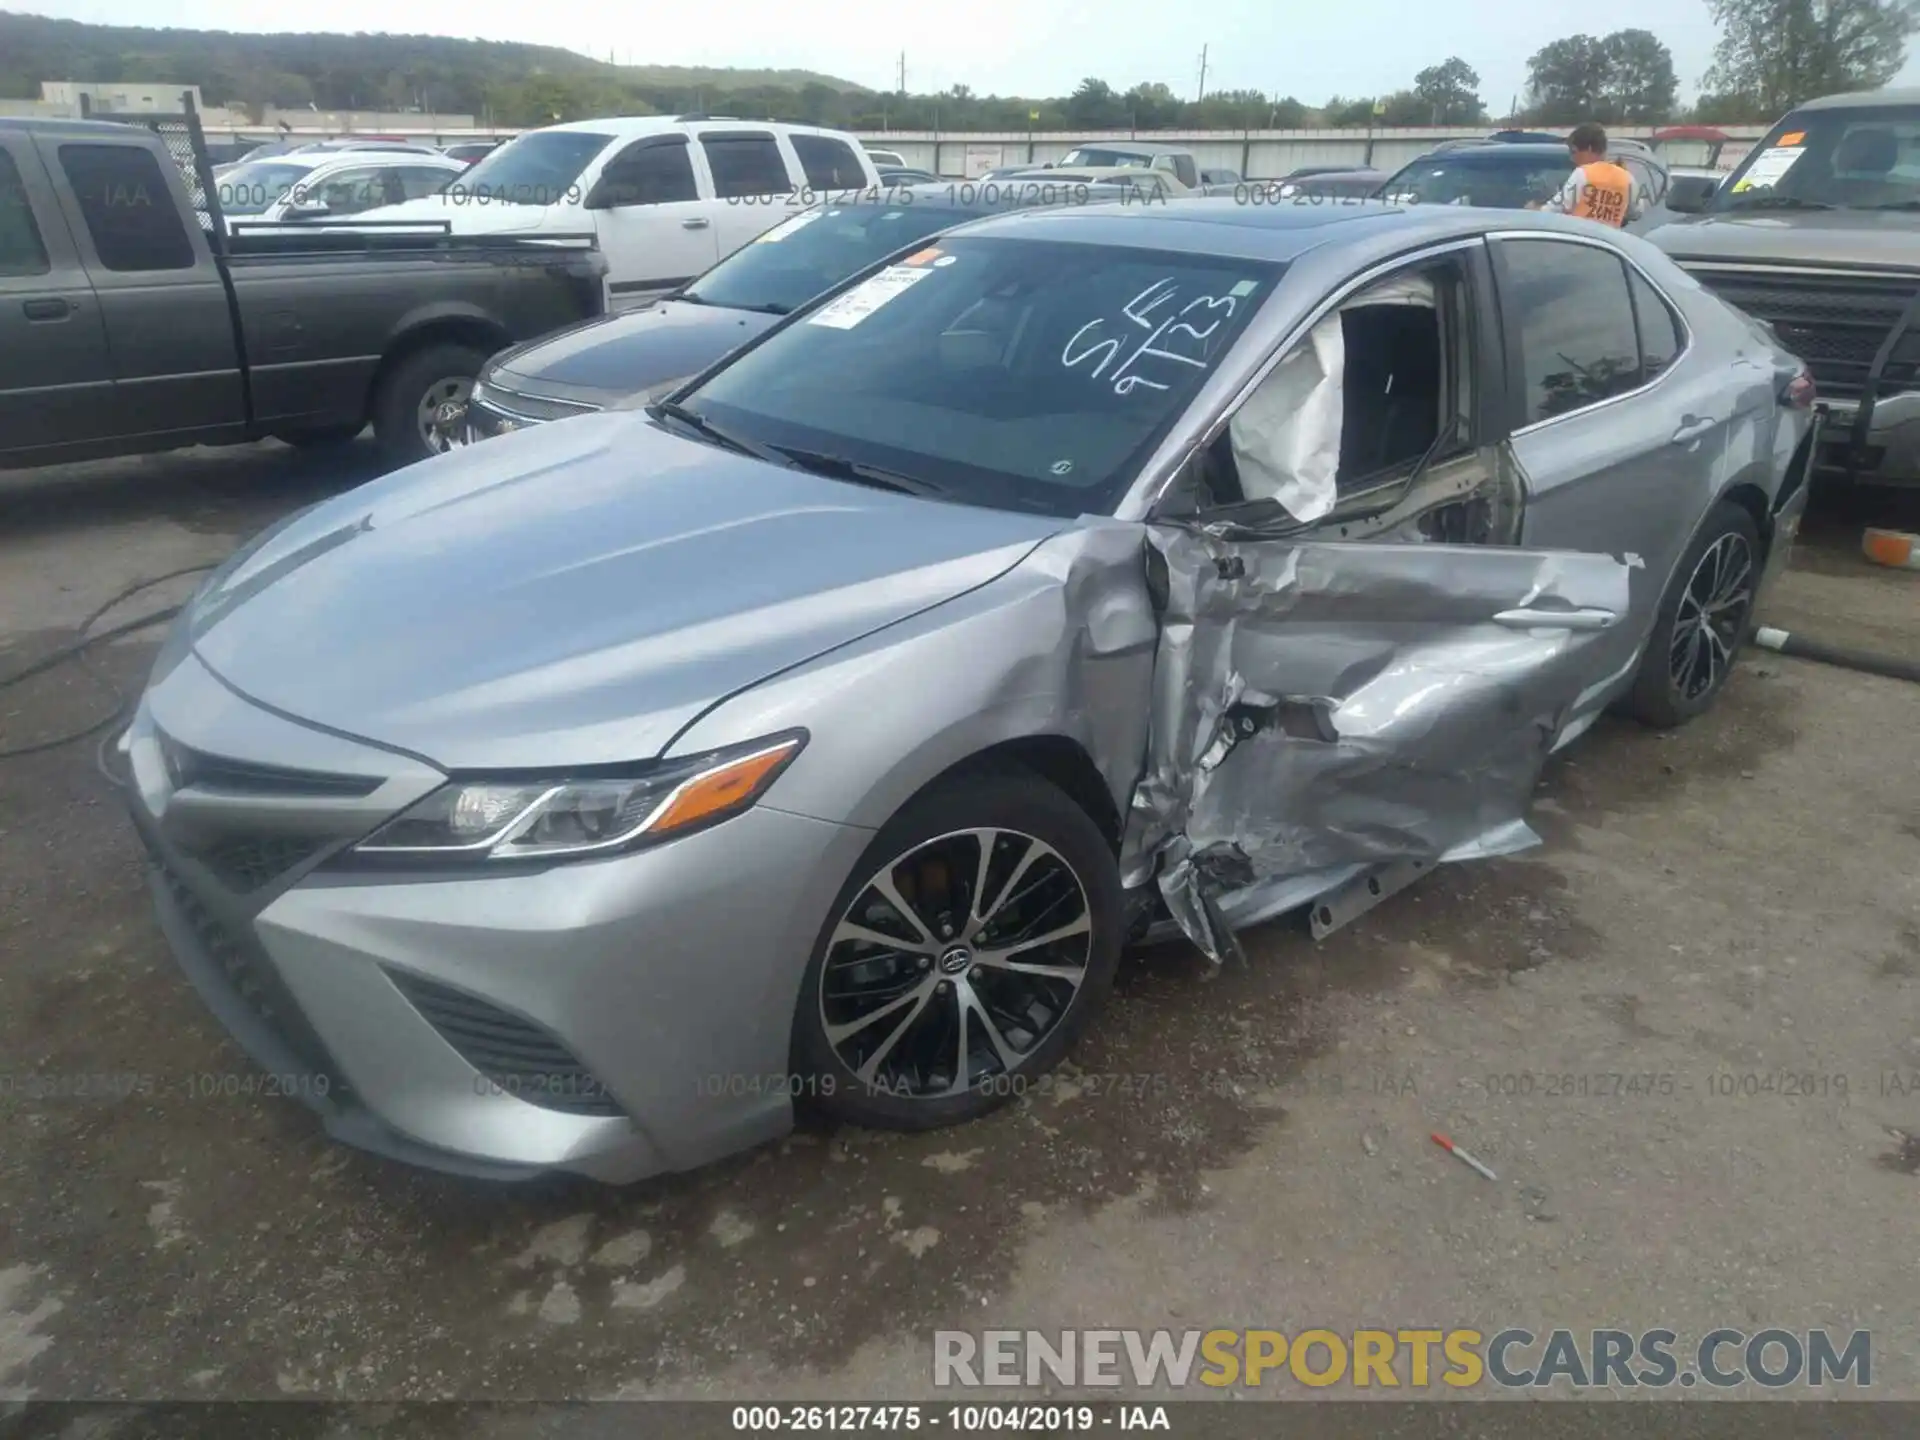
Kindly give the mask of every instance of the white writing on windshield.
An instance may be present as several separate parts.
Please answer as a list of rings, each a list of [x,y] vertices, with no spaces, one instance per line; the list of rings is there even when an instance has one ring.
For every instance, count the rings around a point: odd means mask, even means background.
[[[1110,385],[1115,394],[1125,396],[1142,387],[1163,392],[1171,385],[1148,377],[1150,373],[1169,374],[1155,365],[1161,361],[1204,370],[1208,362],[1205,343],[1234,312],[1237,301],[1233,296],[1200,295],[1182,303],[1177,282],[1163,277],[1122,306],[1122,318],[1147,334],[1117,367],[1114,362],[1136,335],[1100,335],[1110,321],[1103,317],[1087,322],[1068,340],[1061,357],[1063,369],[1083,369],[1089,377]]]

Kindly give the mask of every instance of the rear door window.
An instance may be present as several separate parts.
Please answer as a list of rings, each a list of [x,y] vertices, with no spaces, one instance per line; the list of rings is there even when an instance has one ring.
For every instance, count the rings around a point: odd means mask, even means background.
[[[108,271],[137,272],[192,269],[196,258],[174,196],[152,152],[132,145],[69,144],[58,147],[59,162],[75,195],[100,264]]]
[[[640,141],[617,156],[603,169],[600,193],[615,207],[641,206],[692,201],[700,198],[688,148],[684,143],[662,143],[655,141]]]
[[[397,177],[401,200],[406,201],[429,198],[440,193],[448,185],[458,172],[435,167],[409,167],[399,167],[394,173]]]
[[[1516,423],[1525,425],[1569,414],[1637,387],[1642,379],[1641,351],[1624,259],[1610,249],[1567,241],[1524,239],[1497,243],[1502,310],[1513,317],[1524,378],[1523,410]]]
[[[717,196],[723,199],[788,193],[793,187],[777,142],[771,134],[710,134],[700,137],[713,176]]]
[[[866,185],[865,174],[851,146],[844,142],[828,136],[796,133],[790,138],[809,185],[817,189],[857,189]]]
[[[19,277],[46,274],[50,269],[48,254],[32,210],[23,179],[13,156],[4,149],[0,149],[0,277]]]

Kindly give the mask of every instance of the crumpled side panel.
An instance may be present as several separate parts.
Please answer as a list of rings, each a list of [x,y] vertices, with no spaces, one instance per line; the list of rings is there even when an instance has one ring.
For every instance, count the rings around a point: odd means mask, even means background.
[[[1166,565],[1168,595],[1158,650],[1146,772],[1134,795],[1121,863],[1129,885],[1154,876],[1181,930],[1216,961],[1235,951],[1220,901],[1258,887],[1283,887],[1304,902],[1314,891],[1300,880],[1325,871],[1329,887],[1357,867],[1410,859],[1437,861],[1504,853],[1536,841],[1523,819],[1541,767],[1587,678],[1592,633],[1562,627],[1513,628],[1492,617],[1518,609],[1603,609],[1626,616],[1628,567],[1606,556],[1443,545],[1230,543],[1190,530],[1159,526],[1148,531]]]

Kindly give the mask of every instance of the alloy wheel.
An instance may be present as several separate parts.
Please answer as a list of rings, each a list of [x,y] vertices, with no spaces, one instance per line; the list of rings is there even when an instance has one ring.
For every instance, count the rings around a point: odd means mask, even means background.
[[[824,1035],[842,1064],[864,1084],[899,1098],[926,1101],[958,1095],[1016,1072],[1059,1026],[1079,996],[1093,951],[1092,916],[1085,885],[1060,852],[1032,836],[1009,829],[973,829],[928,839],[880,869],[857,893],[832,931],[820,973],[819,1006]]]
[[[1726,678],[1754,597],[1752,549],[1743,535],[1729,532],[1720,536],[1702,555],[1685,587],[1675,617],[1669,654],[1669,671],[1676,693],[1689,701],[1711,692]]]
[[[442,422],[443,418],[463,413],[471,393],[473,381],[468,377],[446,377],[427,387],[418,405],[417,422],[422,441],[429,453],[441,453],[451,448],[453,442],[450,430]]]

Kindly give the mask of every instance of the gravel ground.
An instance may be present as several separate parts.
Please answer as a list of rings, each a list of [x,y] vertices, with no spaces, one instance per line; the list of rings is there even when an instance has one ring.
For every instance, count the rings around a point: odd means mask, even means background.
[[[191,1077],[248,1069],[172,967],[149,915],[135,843],[86,742],[0,763],[0,1108],[0,1398],[910,1397],[930,1394],[930,1332],[937,1327],[1528,1327],[1871,1329],[1876,1394],[1920,1399],[1920,1320],[1912,1300],[1920,1205],[1920,1053],[1920,772],[1910,756],[1920,691],[1895,681],[1750,654],[1714,714],[1671,737],[1606,722],[1549,771],[1537,802],[1543,848],[1502,862],[1447,867],[1317,946],[1284,922],[1248,936],[1249,965],[1216,973],[1180,947],[1136,954],[1066,1084],[963,1130],[920,1136],[814,1131],[702,1172],[618,1191],[560,1179],[495,1189],[409,1171],[329,1144],[299,1107],[271,1099],[192,1097]],[[370,455],[320,461],[267,445],[0,478],[0,675],[49,650],[130,582],[218,557],[272,516],[372,472]],[[1811,526],[1767,622],[1920,656],[1920,577],[1857,560],[1859,510],[1832,505]],[[0,694],[0,746],[83,726],[112,705],[101,678],[136,685],[154,649],[151,632]],[[142,1076],[148,1087],[126,1096],[28,1096],[23,1076]],[[1446,1129],[1500,1175],[1488,1183],[1429,1142]],[[105,624],[179,598],[183,581],[120,604]],[[518,1434],[505,1412],[474,1418],[465,1434]]]

